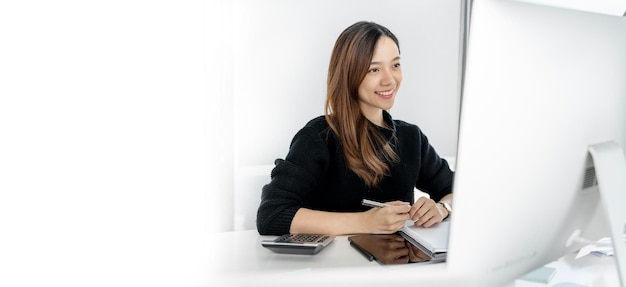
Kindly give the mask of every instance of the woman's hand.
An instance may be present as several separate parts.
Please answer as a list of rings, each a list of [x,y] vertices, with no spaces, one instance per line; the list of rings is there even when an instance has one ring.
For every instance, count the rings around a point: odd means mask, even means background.
[[[410,218],[411,220],[415,221],[414,225],[416,226],[429,227],[440,222],[444,219],[447,214],[447,212],[442,206],[431,199],[426,197],[421,197],[414,203],[409,212]]]
[[[432,257],[431,257],[423,251],[411,243],[407,241],[406,240],[405,245],[409,252],[408,256],[409,258],[409,262],[413,263],[416,262],[423,262],[428,261],[432,259]]]
[[[412,209],[408,202],[394,201],[385,203],[389,206],[379,208],[381,207],[375,207],[365,212],[365,221],[364,223],[368,231],[364,233],[383,234],[390,234],[399,230],[405,226],[406,220],[410,219],[409,212]]]
[[[385,264],[405,264],[409,262],[409,257],[410,251],[405,243],[405,240],[402,236],[394,234],[384,234],[382,235],[367,235],[354,237],[354,241],[364,248],[378,260]]]

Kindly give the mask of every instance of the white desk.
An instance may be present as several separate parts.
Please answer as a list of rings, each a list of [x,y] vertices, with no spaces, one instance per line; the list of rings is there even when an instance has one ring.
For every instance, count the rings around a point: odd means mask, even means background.
[[[248,230],[223,233],[219,233],[212,237],[212,247],[218,247],[212,251],[221,257],[218,270],[235,274],[239,272],[251,273],[260,272],[270,272],[277,273],[292,272],[313,269],[321,269],[341,267],[366,266],[374,266],[378,263],[368,261],[360,254],[350,247],[346,236],[339,236],[329,245],[319,253],[315,255],[303,255],[279,254],[261,246],[261,240],[274,238],[278,236],[260,236],[256,230]]]
[[[210,261],[217,281],[226,282],[227,286],[284,286],[295,283],[299,286],[335,286],[327,283],[353,287],[356,282],[362,282],[358,286],[388,286],[396,280],[401,282],[409,272],[418,277],[420,281],[429,283],[423,286],[455,286],[453,278],[442,278],[445,274],[445,263],[431,264],[383,265],[375,261],[369,261],[360,253],[350,245],[347,236],[339,236],[335,238],[334,242],[316,255],[302,255],[278,254],[261,246],[260,241],[264,239],[272,239],[277,236],[259,236],[256,230],[249,230],[212,234],[209,238],[209,249]]]
[[[336,285],[351,286],[358,282],[358,286],[389,286],[393,283],[412,281],[421,286],[464,286],[462,278],[447,271],[445,263],[427,264],[382,265],[374,261],[369,261],[349,244],[346,236],[337,236],[333,243],[316,255],[300,255],[278,254],[261,246],[261,240],[274,238],[277,236],[259,236],[256,230],[210,234],[209,239],[209,255],[210,267],[214,273],[214,280],[225,286],[286,286],[296,283],[300,286],[320,286],[320,284],[332,282]],[[511,282],[510,286],[523,287],[556,286],[564,282],[571,282],[586,286],[619,286],[614,260],[610,258],[599,258],[592,255],[575,261],[572,255],[546,265],[558,269],[555,277],[547,284],[536,283],[519,280]]]

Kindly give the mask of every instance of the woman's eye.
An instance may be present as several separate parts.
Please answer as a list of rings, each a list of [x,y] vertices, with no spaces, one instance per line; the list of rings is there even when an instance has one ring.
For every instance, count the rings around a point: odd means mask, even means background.
[[[399,63],[397,63],[393,65],[394,68],[398,68],[402,65]]]
[[[379,71],[379,69],[377,68],[373,68],[371,69],[367,72],[373,73]]]

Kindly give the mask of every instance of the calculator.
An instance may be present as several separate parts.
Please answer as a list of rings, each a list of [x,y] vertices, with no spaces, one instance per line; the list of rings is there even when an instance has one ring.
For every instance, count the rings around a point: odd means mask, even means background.
[[[314,255],[318,253],[327,246],[334,241],[335,236],[315,234],[285,234],[273,240],[264,240],[261,242],[263,247],[265,247],[277,253]]]

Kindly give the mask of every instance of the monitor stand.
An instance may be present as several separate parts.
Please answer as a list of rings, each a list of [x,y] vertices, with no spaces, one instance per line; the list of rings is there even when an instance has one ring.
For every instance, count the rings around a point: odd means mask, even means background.
[[[622,286],[626,286],[626,244],[624,238],[626,223],[626,190],[626,160],[620,145],[613,141],[602,143],[591,145],[589,149],[595,168],[601,200],[606,212],[606,217],[610,231],[619,278]]]

